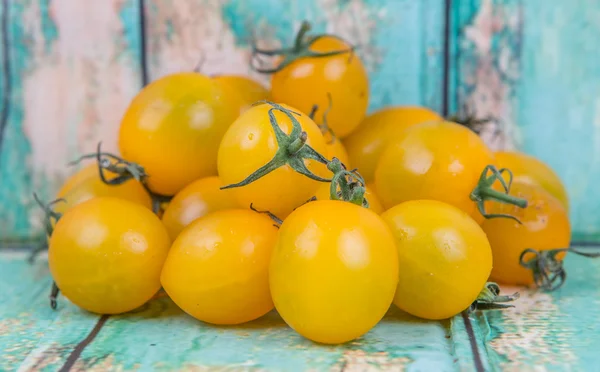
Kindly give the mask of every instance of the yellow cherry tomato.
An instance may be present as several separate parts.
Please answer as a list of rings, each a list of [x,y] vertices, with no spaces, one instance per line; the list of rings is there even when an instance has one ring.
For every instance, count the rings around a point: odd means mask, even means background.
[[[476,299],[485,285],[492,268],[492,252],[485,234],[481,228],[469,215],[457,208],[442,202],[430,200],[416,200],[400,204],[384,212],[382,216],[394,235],[398,253],[400,271],[398,285],[393,304],[410,314],[427,319],[445,319],[453,316],[468,308]]]
[[[90,199],[103,196],[121,198],[142,205],[149,209],[152,209],[152,202],[148,193],[140,183],[134,179],[132,179],[120,185],[108,185],[103,182],[99,175],[98,165],[94,163],[83,168],[66,180],[60,189],[57,194],[57,199],[63,199],[66,201],[57,203],[52,208],[57,212],[62,214],[72,207]],[[118,176],[110,171],[104,171],[107,179],[111,179]]]
[[[513,182],[511,189],[511,194],[528,200],[528,206],[523,209],[497,202],[485,203],[489,213],[497,213],[510,214],[521,220],[521,224],[511,219],[497,218],[486,220],[482,223],[482,227],[488,237],[492,248],[494,259],[494,265],[491,275],[491,280],[506,284],[521,285],[533,285],[534,279],[532,271],[520,265],[520,256],[525,249],[533,249],[539,252],[549,250],[569,247],[571,231],[567,213],[560,201],[554,197],[540,186],[519,182]],[[557,258],[562,259],[565,254],[559,254]]]
[[[482,172],[486,166],[494,163],[493,154],[476,134],[466,127],[455,123],[438,121],[418,124],[406,129],[383,151],[377,166],[375,176],[375,185],[383,205],[387,209],[406,201],[424,199],[439,200],[455,206],[468,213],[479,222],[483,219],[475,204],[470,198],[470,194],[476,186]]]
[[[326,156],[330,161],[334,157],[338,158],[342,164],[343,164],[347,167],[345,168],[352,169],[349,161],[349,156],[344,146],[340,140],[336,137],[331,138],[329,135],[325,135],[326,145]]]
[[[270,92],[263,85],[248,77],[236,75],[218,75],[212,78],[218,82],[227,85],[239,94],[244,102],[244,107],[240,107],[240,113],[244,111],[256,102],[270,99]]]
[[[270,311],[273,307],[269,289],[268,266],[277,233],[277,229],[268,217],[249,210],[234,209],[214,212],[191,223],[178,237],[173,244],[163,269],[161,280],[163,287],[173,301],[184,311],[199,320],[214,324],[238,324],[250,321],[260,317]]]
[[[405,129],[413,125],[431,121],[440,121],[444,119],[433,111],[424,107],[410,106],[396,106],[381,109],[367,116],[356,130],[342,141],[348,151],[351,163],[358,168],[365,181],[369,182],[373,180],[375,175],[375,169],[380,156],[385,147],[391,142]]]
[[[119,148],[124,158],[142,166],[148,175],[148,186],[153,192],[164,195],[173,195],[190,183],[199,178],[216,175],[216,159],[219,142],[229,126],[239,115],[239,108],[243,106],[240,96],[207,77],[196,73],[179,73],[164,77],[148,85],[134,98],[122,119],[119,136]]]
[[[508,168],[512,171],[515,181],[539,185],[559,200],[568,212],[569,206],[569,202],[567,192],[558,175],[544,162],[532,156],[522,153],[516,152],[503,151],[495,153],[496,162],[499,168]]]
[[[208,177],[196,181],[187,186],[175,195],[163,213],[162,220],[173,241],[185,227],[198,218],[218,210],[237,208],[237,204],[230,190],[220,190],[221,184],[218,177]]]
[[[359,124],[366,114],[369,97],[369,92],[367,72],[360,58],[353,52],[348,52],[326,57],[302,57],[272,75],[271,86],[272,96],[275,101],[285,103],[297,108],[305,113],[309,113],[314,105],[318,105],[320,111],[324,111],[329,105],[328,93],[334,103],[327,117],[329,126],[338,137],[342,138],[350,134]],[[322,36],[310,46],[310,50],[316,52],[328,52],[346,50],[350,50],[351,46],[337,38],[326,36]]]
[[[231,126],[223,138],[218,152],[218,173],[223,185],[228,185],[240,182],[274,158],[279,148],[272,125],[269,120],[269,112],[273,107],[269,104],[261,104],[251,108],[241,115]],[[267,210],[281,218],[285,217],[295,208],[301,205],[314,195],[320,183],[296,172],[288,164],[269,173],[265,176],[247,185],[230,189],[241,207],[248,208],[252,203],[258,210]],[[326,154],[325,142],[319,128],[309,117],[286,105],[281,105],[286,109],[300,113],[296,117],[308,138],[306,143],[321,154]],[[283,112],[273,109],[273,113],[281,130],[287,134],[291,134],[292,124],[288,116]],[[304,161],[308,169],[318,176],[329,178],[330,174],[326,169],[325,165],[313,160]]]
[[[378,198],[371,188],[367,185],[364,197],[366,198],[369,204],[369,209],[378,214],[381,214],[384,210]],[[320,185],[315,194],[316,200],[330,200],[330,183],[325,182]]]
[[[63,295],[76,305],[91,312],[102,314],[116,314],[133,310],[150,300],[160,288],[160,274],[170,246],[170,240],[164,227],[156,215],[141,205],[121,199],[109,197],[97,197],[69,209],[56,224],[49,242],[49,265],[52,276]]]
[[[269,269],[270,287],[276,309],[289,326],[305,337],[319,343],[334,344],[350,341],[368,332],[384,315],[391,304],[398,281],[398,261],[393,236],[381,218],[370,210],[348,202],[328,200],[307,203],[289,215],[280,228]]]

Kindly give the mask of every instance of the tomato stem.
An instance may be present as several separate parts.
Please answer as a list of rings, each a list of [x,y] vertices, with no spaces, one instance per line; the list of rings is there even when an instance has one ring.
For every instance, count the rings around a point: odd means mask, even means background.
[[[476,203],[480,213],[486,218],[509,218],[514,220],[521,224],[520,220],[514,216],[507,214],[487,214],[485,207],[485,201],[495,201],[514,205],[523,208],[527,208],[527,200],[513,196],[509,194],[513,176],[511,171],[506,168],[498,169],[492,165],[487,165],[482,172],[478,183],[470,195],[470,199]],[[498,180],[505,191],[501,192],[493,189],[493,184]],[[508,184],[503,177],[503,173],[507,173],[509,176]],[[488,177],[489,171],[492,174]]]
[[[511,302],[519,298],[520,296],[518,292],[511,295],[500,295],[500,288],[497,283],[487,282],[477,298],[469,308],[468,311],[470,312],[478,310],[484,310],[511,308],[515,306],[505,303]]]
[[[354,46],[344,49],[325,52],[315,52],[310,49],[315,42],[324,37],[333,37],[349,45],[345,40],[337,36],[328,34],[323,34],[312,36],[307,35],[311,28],[310,22],[304,21],[295,37],[293,48],[286,48],[270,50],[260,49],[255,45],[252,46],[252,52],[250,62],[250,67],[256,72],[269,74],[278,72],[297,60],[304,58],[319,58],[332,56],[349,53],[351,58],[355,48]],[[256,65],[256,62],[263,63],[259,56],[269,57],[282,56],[281,62],[275,68],[263,68]]]
[[[329,103],[327,109],[323,112],[321,124],[317,123],[324,137],[329,133],[329,139],[327,140],[327,144],[332,144],[336,139],[335,133],[333,131],[328,125],[327,116],[330,111],[332,107],[332,98],[330,93],[328,91],[327,95]],[[309,115],[309,117],[316,122],[315,116],[319,108],[318,104],[314,104]]]
[[[530,248],[524,250],[519,257],[519,262],[521,266],[531,270],[536,286],[543,290],[551,292],[561,287],[564,283],[566,279],[566,273],[564,268],[562,259],[558,259],[557,256],[562,253],[571,252],[589,258],[595,258],[600,257],[600,252],[587,252],[572,248],[560,248],[540,251]],[[597,246],[595,249],[599,249]]]
[[[57,298],[60,292],[60,290],[57,285],[55,281],[52,282],[51,292],[49,297],[50,301],[50,305],[53,310],[56,310],[57,306]]]
[[[95,158],[98,165],[99,176],[102,182],[108,185],[114,186],[123,184],[133,179],[141,183],[144,188],[151,198],[152,204],[152,209],[155,214],[159,213],[162,203],[170,201],[172,197],[155,193],[151,191],[147,184],[147,180],[149,176],[141,165],[129,161],[110,153],[101,151],[101,141],[97,146],[97,152],[84,155],[69,163],[70,166],[76,165],[85,159]],[[109,180],[105,173],[107,170],[118,175]]]
[[[349,171],[346,168],[338,159],[334,157],[331,162],[327,163],[327,168],[334,174],[330,186],[330,200],[341,200],[346,201],[368,208],[369,206],[368,200],[364,196],[366,189],[365,182],[362,176],[358,173],[356,169]],[[338,193],[338,187],[340,190]]]
[[[296,117],[301,115],[275,103],[265,101],[260,103],[270,105],[271,107],[268,112],[270,123],[273,129],[279,149],[273,158],[266,164],[262,166],[244,179],[237,183],[224,186],[220,189],[226,189],[245,186],[265,176],[271,172],[283,166],[287,165],[297,172],[317,181],[324,182],[330,182],[330,179],[323,178],[314,174],[306,167],[305,160],[314,160],[324,164],[329,162],[324,156],[320,154],[307,144],[307,133],[303,132],[300,124]],[[274,113],[276,111],[284,113],[290,120],[293,128],[288,136],[279,126]]]
[[[254,207],[252,203],[250,205],[250,209],[255,212],[268,215],[269,218],[275,222],[274,226],[278,228],[282,225],[283,221],[283,220],[276,216],[276,215],[269,211],[263,210],[259,210]]]

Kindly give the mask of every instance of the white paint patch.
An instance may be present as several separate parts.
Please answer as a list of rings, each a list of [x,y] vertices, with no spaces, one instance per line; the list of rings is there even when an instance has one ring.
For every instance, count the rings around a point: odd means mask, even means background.
[[[492,149],[512,149],[520,140],[517,126],[514,121],[514,82],[519,76],[519,58],[509,40],[504,34],[517,34],[522,26],[522,16],[520,11],[509,11],[505,8],[510,5],[495,4],[490,0],[483,0],[478,13],[471,24],[465,28],[465,42],[461,47],[466,49],[473,48],[478,63],[472,71],[468,72],[465,81],[468,85],[472,85],[473,90],[468,97],[464,97],[464,101],[477,118],[491,118],[492,122],[483,128],[482,137]],[[502,131],[499,135],[496,131],[497,127]],[[494,43],[498,46],[493,50]],[[496,53],[498,58],[493,58]]]
[[[98,142],[102,140],[105,150],[115,151],[120,120],[129,102],[139,89],[140,80],[136,65],[123,38],[124,28],[118,15],[123,2],[119,0],[110,0],[87,2],[68,0],[53,0],[50,4],[50,17],[57,29],[58,37],[46,48],[47,39],[41,27],[41,10],[38,1],[29,2],[22,20],[24,29],[29,41],[30,67],[23,79],[24,116],[23,121],[24,132],[30,142],[32,151],[29,162],[33,172],[33,189],[47,189],[50,195],[54,194],[64,178],[73,171],[65,164],[82,154],[94,151]],[[33,224],[39,225],[39,212],[33,207],[30,219]]]

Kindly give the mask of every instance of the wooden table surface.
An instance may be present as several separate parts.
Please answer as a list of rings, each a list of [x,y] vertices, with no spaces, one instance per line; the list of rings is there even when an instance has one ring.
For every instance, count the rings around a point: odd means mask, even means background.
[[[118,316],[99,316],[82,311],[61,297],[58,309],[53,312],[48,305],[48,296],[51,279],[44,258],[31,265],[25,262],[26,253],[22,251],[3,251],[0,255],[0,371],[109,370],[129,371],[168,370],[263,370],[284,371],[325,370],[339,371],[398,370],[418,371],[547,370],[573,370],[600,371],[600,260],[591,260],[571,255],[565,260],[569,277],[564,287],[551,294],[516,288],[502,288],[508,292],[519,290],[522,294],[514,309],[457,316],[453,319],[440,322],[422,321],[393,308],[379,325],[359,340],[340,346],[322,346],[302,338],[285,325],[275,311],[256,321],[237,327],[216,327],[199,322],[183,313],[167,297],[157,298],[135,312]]]

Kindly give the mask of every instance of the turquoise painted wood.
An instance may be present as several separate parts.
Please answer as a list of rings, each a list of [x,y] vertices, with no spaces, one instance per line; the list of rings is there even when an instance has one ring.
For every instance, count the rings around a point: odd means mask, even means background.
[[[66,176],[74,171],[65,165],[83,153],[90,152],[101,139],[107,148],[116,149],[116,135],[120,119],[128,103],[142,85],[140,61],[141,57],[141,33],[139,27],[139,0],[110,0],[87,2],[72,0],[43,0],[1,1],[0,16],[0,36],[5,42],[2,49],[0,102],[5,102],[0,120],[0,222],[0,242],[26,241],[39,237],[42,230],[39,210],[31,196],[35,190],[45,201],[53,197]]]
[[[565,262],[570,277],[563,288],[552,294],[517,288],[502,288],[507,292],[519,290],[522,296],[514,309],[476,313],[466,317],[460,315],[448,321],[432,322],[419,320],[393,308],[379,325],[362,338],[346,345],[324,346],[307,341],[288,328],[275,311],[249,324],[233,327],[215,327],[197,321],[183,313],[166,297],[160,297],[134,312],[100,320],[99,316],[81,311],[62,297],[56,312],[49,309],[47,296],[50,280],[44,259],[30,266],[25,261],[26,252],[4,251],[0,258],[0,371],[55,371],[71,360],[73,370],[165,371],[172,370],[223,370],[300,371],[308,370],[351,371],[381,370],[436,371],[476,371],[479,364],[484,370],[550,370],[554,371],[593,370],[599,364],[600,326],[597,320],[600,315],[600,261],[569,255]],[[82,344],[95,327],[96,331],[89,343]]]
[[[302,2],[271,0],[221,0],[217,1],[165,0],[109,0],[86,5],[76,0],[3,1],[0,5],[0,37],[9,41],[0,51],[1,87],[0,151],[0,242],[26,242],[41,237],[40,213],[30,197],[33,191],[50,200],[65,177],[73,171],[64,166],[69,160],[92,149],[102,139],[107,149],[114,149],[118,122],[129,100],[142,85],[145,72],[150,81],[171,72],[191,69],[202,58],[204,73],[246,73],[268,84],[268,78],[251,73],[247,65],[250,36],[266,47],[287,44],[302,19],[312,19],[316,30],[334,31],[360,46],[359,52],[366,61],[371,77],[371,110],[390,104],[418,104],[454,112],[465,106],[480,116],[494,119],[484,136],[493,148],[517,148],[546,160],[563,177],[572,200],[571,215],[576,239],[600,241],[600,218],[594,213],[600,206],[600,195],[594,187],[599,178],[600,74],[597,64],[598,49],[595,38],[598,33],[600,3],[592,0],[577,0],[566,6],[562,1],[484,0],[309,0]],[[503,131],[501,135],[491,135],[497,127]],[[141,30],[142,13],[147,27]],[[448,59],[443,51],[447,41]],[[443,12],[448,3],[449,17]]]

